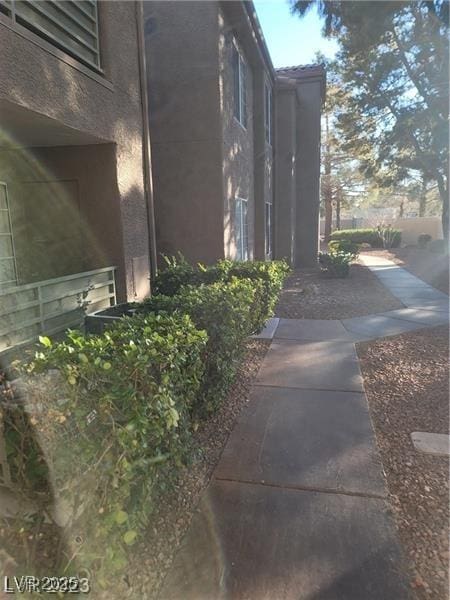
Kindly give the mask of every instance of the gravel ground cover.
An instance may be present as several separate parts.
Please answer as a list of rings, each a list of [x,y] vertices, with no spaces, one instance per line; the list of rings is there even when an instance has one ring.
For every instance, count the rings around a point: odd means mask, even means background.
[[[351,264],[349,277],[344,279],[328,279],[321,277],[319,269],[303,269],[294,271],[285,281],[285,285],[276,309],[276,317],[302,319],[343,319],[403,308],[403,304],[393,296],[367,267],[359,264]]]
[[[134,548],[129,567],[124,579],[109,586],[104,599],[132,598],[138,600],[153,600],[157,598],[163,580],[172,562],[173,557],[182,538],[188,529],[193,513],[219,459],[237,417],[248,400],[250,389],[270,344],[268,340],[248,340],[245,356],[241,363],[233,386],[218,412],[203,424],[196,433],[195,444],[200,450],[197,458],[191,466],[186,469],[175,488],[168,492],[158,511],[154,516],[146,538]]]
[[[449,560],[448,531],[449,525],[449,458],[421,454],[414,449],[410,437],[410,432],[417,431],[440,433],[448,433],[449,422],[448,357],[448,327],[438,327],[366,343],[362,343],[357,346],[372,418],[387,479],[390,497],[405,552],[411,566],[411,587],[413,600],[446,600],[449,596],[448,570]]]
[[[406,247],[402,248],[385,250],[364,250],[364,253],[374,255],[382,256],[390,260],[403,267],[432,286],[448,294],[449,292],[449,259],[447,255],[432,253],[425,249],[421,249],[417,247]]]

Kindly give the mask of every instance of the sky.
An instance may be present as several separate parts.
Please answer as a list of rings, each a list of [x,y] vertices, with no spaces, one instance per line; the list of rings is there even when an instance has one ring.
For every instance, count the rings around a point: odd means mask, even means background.
[[[288,0],[253,0],[257,13],[272,60],[275,68],[313,63],[315,52],[320,50],[326,57],[332,58],[337,50],[337,43],[333,40],[327,40],[322,35],[322,22],[315,10],[308,12],[306,16],[301,19],[296,15],[291,14]]]

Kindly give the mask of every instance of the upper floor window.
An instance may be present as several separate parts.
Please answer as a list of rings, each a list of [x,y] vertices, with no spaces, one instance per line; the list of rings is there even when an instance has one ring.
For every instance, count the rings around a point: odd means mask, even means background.
[[[234,115],[243,127],[247,128],[247,87],[247,65],[242,55],[233,43],[232,53],[233,52],[232,58],[234,91]]]
[[[98,11],[97,0],[72,0],[39,2],[23,0],[0,0],[0,13],[6,14],[15,22],[33,32],[83,63],[98,70],[100,69],[99,41],[98,28]]]
[[[264,107],[265,125],[265,137],[267,142],[271,145],[272,143],[272,89],[270,85],[266,82],[264,87],[265,91]]]
[[[237,197],[235,200],[235,206],[234,225],[235,231],[236,253],[236,260],[248,260],[248,205],[247,200]]]

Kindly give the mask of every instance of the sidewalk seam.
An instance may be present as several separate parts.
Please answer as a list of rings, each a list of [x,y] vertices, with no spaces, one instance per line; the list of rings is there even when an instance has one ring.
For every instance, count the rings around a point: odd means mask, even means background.
[[[263,481],[259,481],[221,477],[213,475],[213,479],[217,481],[221,481],[233,483],[238,483],[250,485],[257,485],[280,489],[287,489],[296,491],[300,491],[349,496],[382,500],[387,500],[388,496],[384,495],[361,492],[342,490],[331,488],[324,488],[296,485],[292,484],[270,483]]]

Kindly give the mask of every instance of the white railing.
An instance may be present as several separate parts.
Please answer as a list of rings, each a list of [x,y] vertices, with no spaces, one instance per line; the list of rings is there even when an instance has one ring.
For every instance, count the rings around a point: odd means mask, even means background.
[[[83,323],[85,311],[90,312],[109,307],[116,303],[115,274],[115,266],[90,271],[23,285],[13,286],[4,289],[0,288],[0,353],[4,352],[20,345],[32,342],[40,335],[52,335],[70,327],[80,327]]]

